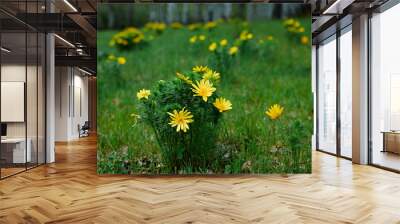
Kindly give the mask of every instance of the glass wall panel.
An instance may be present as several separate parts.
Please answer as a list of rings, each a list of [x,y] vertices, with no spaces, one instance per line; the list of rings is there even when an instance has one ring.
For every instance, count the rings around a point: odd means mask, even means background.
[[[336,153],[336,36],[333,36],[319,46],[318,51],[318,149],[332,153]]]
[[[11,16],[0,11],[0,50],[1,54],[0,61],[0,79],[1,83],[0,88],[1,95],[0,99],[1,103],[0,108],[1,133],[0,156],[0,178],[6,177],[36,166],[45,162],[45,62],[46,58],[45,47],[46,41],[43,33]],[[22,16],[24,12],[33,13],[43,13],[44,1],[11,1],[7,4],[0,2],[0,7],[4,7],[7,9],[13,9]]]
[[[38,99],[37,97],[38,102],[37,109],[38,109],[37,113],[38,117],[37,119],[38,123],[38,134],[37,139],[38,143],[38,164],[42,164],[45,163],[45,86],[46,88],[45,81],[45,62],[46,58],[45,45],[45,35],[39,32],[38,38],[39,36],[38,49],[38,74],[37,78],[38,86],[37,85],[38,93]]]
[[[340,102],[340,125],[341,129],[340,134],[340,142],[341,144],[340,149],[341,155],[350,158],[352,157],[352,38],[351,25],[342,31],[340,38]]]
[[[2,177],[8,176],[22,171],[26,169],[26,162],[31,162],[31,152],[26,140],[26,112],[25,108],[26,90],[26,80],[27,68],[26,63],[27,59],[26,44],[26,34],[24,30],[23,32],[2,32],[1,37],[2,48],[7,50],[2,50],[1,65],[1,113],[2,135],[1,145],[2,167]]]
[[[38,66],[37,66],[39,58],[38,57],[38,37],[37,33],[32,31],[28,31],[27,36],[27,49],[28,57],[27,66],[27,80],[26,84],[27,88],[26,100],[27,108],[26,106],[27,116],[27,142],[28,146],[27,149],[31,151],[30,156],[30,160],[27,164],[28,168],[33,167],[37,165],[38,155],[38,143],[37,139],[38,125],[38,106],[37,108],[38,100],[38,90],[37,86],[38,72]]]
[[[372,44],[371,55],[372,59],[371,88],[371,125],[372,155],[372,163],[378,165],[393,169],[400,170],[400,68],[399,57],[400,47],[399,43],[400,37],[400,33],[398,27],[398,23],[400,20],[400,6],[399,4],[383,12],[373,16],[371,20],[372,37],[371,38]]]

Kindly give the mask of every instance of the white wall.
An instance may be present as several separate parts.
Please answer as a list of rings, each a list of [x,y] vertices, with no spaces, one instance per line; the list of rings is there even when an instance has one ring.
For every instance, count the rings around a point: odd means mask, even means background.
[[[79,138],[78,125],[83,125],[85,121],[88,121],[88,78],[81,72],[78,69],[70,67],[56,67],[56,76],[55,107],[55,141],[68,141]]]

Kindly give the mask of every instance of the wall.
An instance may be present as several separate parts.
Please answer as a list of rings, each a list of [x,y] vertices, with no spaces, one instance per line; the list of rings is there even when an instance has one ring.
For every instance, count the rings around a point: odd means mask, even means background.
[[[83,125],[85,121],[88,121],[88,78],[81,72],[78,69],[70,67],[56,67],[55,87],[55,141],[68,141],[79,138],[78,125]]]

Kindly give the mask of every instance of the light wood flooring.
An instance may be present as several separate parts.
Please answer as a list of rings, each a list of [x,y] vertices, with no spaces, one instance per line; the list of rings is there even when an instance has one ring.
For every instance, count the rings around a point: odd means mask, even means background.
[[[313,152],[313,175],[277,175],[222,177],[157,177],[97,176],[96,171],[96,139],[91,137],[67,144],[57,144],[56,163],[39,167],[21,174],[0,181],[0,223],[119,223],[283,223],[370,223],[377,224],[400,223],[400,175],[369,166],[352,165],[349,161],[318,152]]]

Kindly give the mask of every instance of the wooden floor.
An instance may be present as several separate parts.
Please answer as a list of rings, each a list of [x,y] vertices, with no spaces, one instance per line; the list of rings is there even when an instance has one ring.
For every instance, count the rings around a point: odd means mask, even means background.
[[[158,223],[375,223],[400,223],[400,175],[372,167],[353,165],[348,161],[318,152],[313,153],[313,175],[294,175],[286,176],[276,175],[245,177],[161,177],[155,178],[116,176],[96,176],[96,138],[87,138],[83,141],[57,145],[57,163],[40,167],[4,180],[0,181],[0,223]]]

